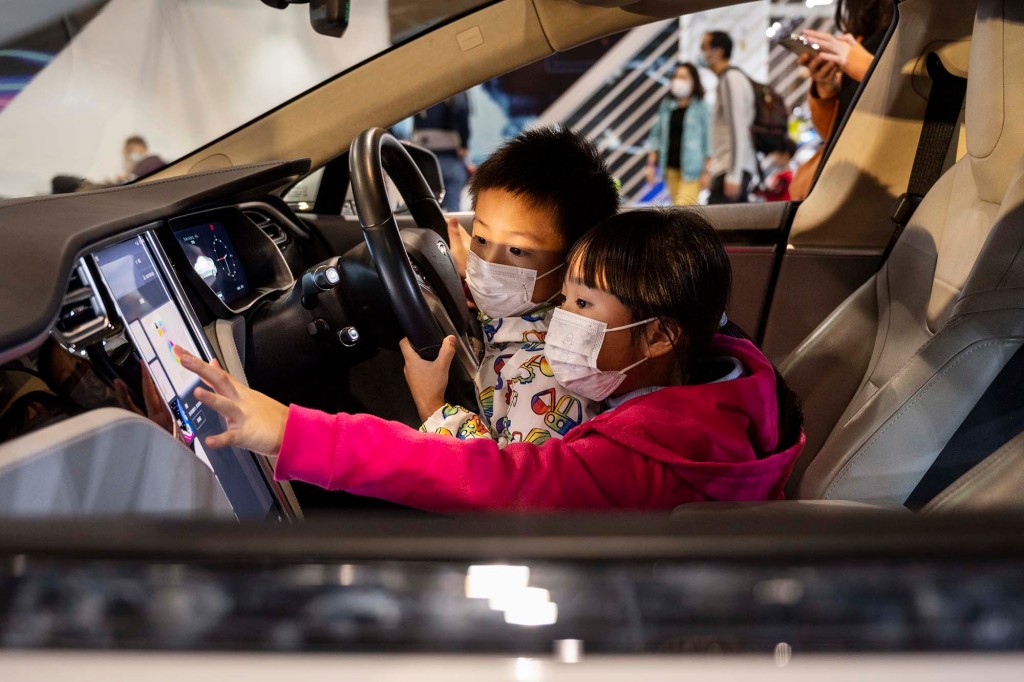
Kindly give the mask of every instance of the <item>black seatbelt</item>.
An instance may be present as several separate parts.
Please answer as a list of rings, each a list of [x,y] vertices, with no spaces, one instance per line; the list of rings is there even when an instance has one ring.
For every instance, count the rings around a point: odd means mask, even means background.
[[[924,120],[908,185],[907,191],[900,196],[892,217],[895,227],[882,256],[881,264],[885,263],[901,234],[924,197],[942,174],[945,160],[954,135],[957,131],[959,115],[966,95],[967,79],[951,74],[943,65],[937,54],[933,52],[926,57],[927,70],[932,82]]]

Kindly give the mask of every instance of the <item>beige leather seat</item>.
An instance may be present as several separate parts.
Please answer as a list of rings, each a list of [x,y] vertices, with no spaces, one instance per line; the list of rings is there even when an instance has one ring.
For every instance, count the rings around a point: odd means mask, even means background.
[[[790,356],[780,370],[804,401],[809,443],[790,479],[789,496],[804,499],[838,499],[889,505],[903,505],[972,408],[1024,340],[1024,26],[1024,1],[980,0],[971,47],[966,108],[967,155],[941,177],[924,200],[884,267],[835,311]]]

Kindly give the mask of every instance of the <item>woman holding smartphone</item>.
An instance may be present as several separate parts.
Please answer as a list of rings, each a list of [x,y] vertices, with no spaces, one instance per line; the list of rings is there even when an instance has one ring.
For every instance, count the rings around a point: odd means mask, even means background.
[[[808,98],[812,121],[824,142],[816,154],[797,170],[789,191],[793,200],[802,200],[808,194],[826,145],[833,134],[835,126],[846,113],[861,82],[865,77],[882,42],[893,17],[893,0],[837,0],[835,20],[840,36],[807,29],[803,34],[807,41],[818,46],[816,52],[801,54],[797,63],[810,69],[812,82]]]

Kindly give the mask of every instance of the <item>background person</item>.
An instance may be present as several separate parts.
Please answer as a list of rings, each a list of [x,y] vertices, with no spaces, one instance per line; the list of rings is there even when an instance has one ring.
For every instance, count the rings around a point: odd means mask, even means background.
[[[764,179],[763,186],[754,192],[766,202],[780,201],[785,202],[791,201],[791,194],[790,189],[794,176],[792,160],[796,152],[796,143],[789,137],[784,139],[782,148],[766,155],[764,166]]]
[[[150,152],[146,141],[142,136],[135,135],[130,137],[125,141],[123,153],[125,175],[125,180],[130,180],[150,174],[163,168],[166,164],[162,158]]]
[[[828,143],[833,136],[835,127],[847,112],[861,82],[865,77],[882,42],[893,17],[892,3],[887,0],[837,0],[835,22],[842,34],[838,36],[806,29],[803,34],[808,40],[821,46],[817,55],[801,55],[797,62],[810,70],[812,81],[808,96],[808,101],[812,122],[823,141],[816,153],[796,171],[790,192],[794,201],[806,198]]]
[[[469,160],[469,142],[470,134],[469,119],[470,111],[468,94],[463,91],[417,114],[413,121],[412,141],[434,152],[439,161],[445,186],[444,210],[452,212],[461,210],[462,192],[471,173],[475,170]]]
[[[709,204],[742,203],[747,202],[751,181],[757,170],[757,160],[751,129],[755,119],[755,94],[750,80],[740,69],[732,67],[730,62],[734,43],[729,35],[721,31],[712,31],[703,36],[699,64],[711,69],[719,78],[711,126],[711,160],[709,165],[710,183]]]
[[[676,205],[696,204],[702,187],[706,182],[705,173],[711,154],[710,125],[710,109],[704,98],[705,92],[696,67],[690,63],[682,63],[677,66],[670,84],[669,95],[660,103],[656,121],[647,139],[648,155],[646,173],[648,183],[655,184],[659,170],[664,180],[672,203]]]

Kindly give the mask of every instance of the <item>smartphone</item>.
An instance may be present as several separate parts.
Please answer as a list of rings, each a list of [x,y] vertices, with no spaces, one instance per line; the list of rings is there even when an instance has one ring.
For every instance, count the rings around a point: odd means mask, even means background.
[[[790,36],[779,41],[779,44],[798,55],[807,54],[814,56],[819,52],[819,46],[815,43],[808,41],[804,36],[796,34],[791,34]]]

